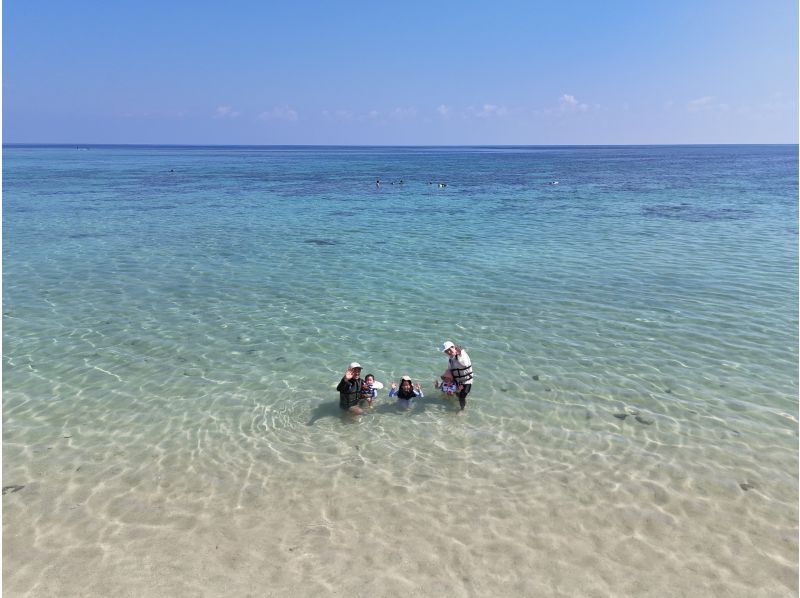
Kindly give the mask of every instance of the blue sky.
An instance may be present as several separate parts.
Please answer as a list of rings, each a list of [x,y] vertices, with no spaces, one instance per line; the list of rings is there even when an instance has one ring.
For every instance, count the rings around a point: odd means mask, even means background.
[[[798,143],[798,17],[796,0],[500,1],[496,3],[418,1],[392,2],[202,2],[6,0],[3,4],[3,142],[9,143],[343,144],[391,145],[532,144]]]

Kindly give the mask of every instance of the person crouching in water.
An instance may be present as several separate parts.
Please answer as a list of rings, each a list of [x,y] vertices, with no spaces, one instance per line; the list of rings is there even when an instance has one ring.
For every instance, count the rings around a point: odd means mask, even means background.
[[[336,389],[340,394],[340,401],[339,405],[342,410],[353,414],[360,415],[364,413],[363,409],[358,405],[361,399],[361,391],[364,381],[360,378],[361,366],[358,362],[352,362],[344,374]]]
[[[397,402],[399,406],[406,409],[411,407],[413,399],[417,397],[422,398],[424,395],[419,383],[417,383],[415,388],[409,376],[402,376],[399,390],[395,383],[392,383],[391,388],[389,392],[389,396],[398,398]]]
[[[465,408],[467,395],[470,393],[473,377],[473,370],[470,358],[464,349],[450,341],[445,341],[442,346],[442,351],[449,356],[448,371],[458,386],[457,396],[459,397],[459,402],[462,412]]]

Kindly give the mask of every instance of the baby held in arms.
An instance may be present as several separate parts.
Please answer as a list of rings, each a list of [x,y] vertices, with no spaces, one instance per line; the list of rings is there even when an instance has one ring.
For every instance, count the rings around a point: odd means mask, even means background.
[[[438,389],[444,393],[448,396],[454,395],[458,389],[456,383],[448,369],[441,377],[441,382],[438,380],[434,381],[434,387]]]

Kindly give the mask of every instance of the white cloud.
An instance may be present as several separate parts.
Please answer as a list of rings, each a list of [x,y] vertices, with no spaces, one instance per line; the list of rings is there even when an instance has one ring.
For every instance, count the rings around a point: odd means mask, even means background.
[[[509,111],[505,106],[486,103],[479,108],[472,106],[470,106],[460,113],[461,118],[488,118],[501,117],[507,115]]]
[[[324,118],[330,120],[348,122],[376,122],[383,125],[387,124],[391,120],[409,120],[417,117],[418,113],[417,109],[413,107],[398,107],[386,112],[382,112],[374,109],[364,112],[347,109],[337,109],[335,110],[323,109],[321,113]]]
[[[417,114],[417,110],[411,106],[410,108],[404,107],[397,107],[391,112],[390,116],[395,119],[402,120],[411,119],[415,118]]]
[[[238,117],[240,114],[240,112],[235,110],[230,106],[218,106],[215,111],[215,118],[223,118],[232,119]]]
[[[450,117],[451,112],[451,108],[447,105],[441,104],[436,109],[440,116],[446,119]]]
[[[486,118],[494,116],[502,116],[508,113],[506,106],[499,106],[491,104],[484,104],[482,108],[476,115],[480,118]]]
[[[761,105],[762,110],[768,113],[773,113],[789,111],[796,111],[797,109],[796,103],[784,94],[780,92],[775,92],[772,97]]]
[[[584,103],[579,102],[574,95],[568,94],[563,94],[559,100],[559,105],[562,112],[574,112],[579,111],[583,112],[588,110],[588,105]]]
[[[687,110],[690,112],[696,112],[708,110],[712,109],[714,107],[713,102],[714,98],[711,96],[705,96],[689,101],[687,105]]]
[[[298,112],[289,106],[283,105],[285,106],[276,106],[269,110],[263,112],[259,114],[259,119],[267,121],[273,120],[294,121],[298,121]]]
[[[341,121],[350,121],[356,119],[356,114],[352,110],[342,109],[332,110],[325,109],[321,112],[326,119],[331,119]]]
[[[708,112],[725,113],[732,110],[732,105],[722,102],[716,102],[714,97],[710,96],[705,96],[689,101],[686,106],[686,110],[689,112]]]

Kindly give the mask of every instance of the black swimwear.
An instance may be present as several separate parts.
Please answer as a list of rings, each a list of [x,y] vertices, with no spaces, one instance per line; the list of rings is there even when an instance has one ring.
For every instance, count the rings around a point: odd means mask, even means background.
[[[348,410],[352,407],[358,405],[360,400],[360,393],[363,382],[363,380],[359,378],[348,380],[342,379],[336,389],[340,394],[340,400],[339,405],[342,410]]]
[[[459,402],[461,409],[465,409],[466,403],[466,396],[470,393],[471,389],[471,384],[464,384],[462,390],[458,391]]]

